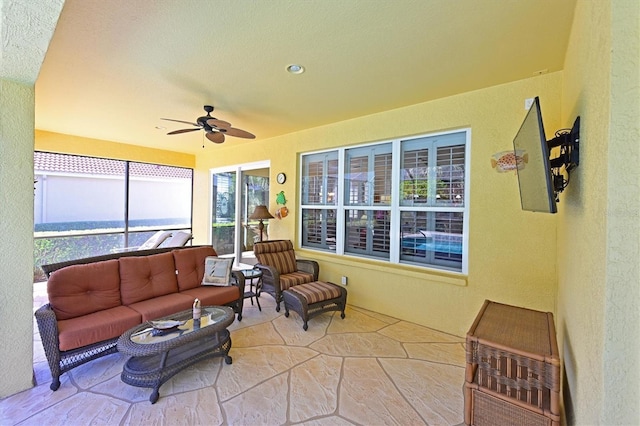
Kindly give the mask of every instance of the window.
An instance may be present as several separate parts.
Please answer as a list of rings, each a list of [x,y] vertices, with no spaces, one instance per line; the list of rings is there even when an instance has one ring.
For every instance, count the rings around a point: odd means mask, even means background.
[[[192,169],[101,158],[39,152],[34,152],[34,202],[35,274],[39,273],[39,265],[107,253],[141,245],[158,230],[174,231],[183,230],[191,232],[192,224]]]
[[[345,175],[345,239],[344,252],[384,258],[389,258],[390,250],[390,210],[392,171],[392,144],[383,144],[372,146],[348,149],[345,153],[346,170]]]
[[[465,244],[467,208],[466,197],[467,159],[469,131],[461,131],[345,148],[336,150],[301,155],[301,204],[302,220],[301,227],[302,247],[349,255],[460,272],[465,272],[466,256]]]
[[[304,156],[302,164],[303,169],[302,196],[303,204],[307,206],[302,213],[303,230],[302,234],[303,246],[336,251],[337,204],[338,180],[338,152],[333,152],[316,154]]]

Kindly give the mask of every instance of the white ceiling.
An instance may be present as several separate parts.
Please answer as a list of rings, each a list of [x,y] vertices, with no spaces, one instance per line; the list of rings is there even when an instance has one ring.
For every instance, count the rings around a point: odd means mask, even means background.
[[[191,126],[159,120],[163,117],[191,121],[204,114],[203,104],[215,106],[214,116],[255,134],[258,140],[530,77],[539,72],[561,71],[576,0],[108,0],[66,0],[36,84],[36,129],[191,153],[202,149],[203,131],[167,136],[166,132]],[[286,65],[300,63],[307,69],[301,76],[286,73]],[[227,143],[242,143],[243,139],[227,137]]]

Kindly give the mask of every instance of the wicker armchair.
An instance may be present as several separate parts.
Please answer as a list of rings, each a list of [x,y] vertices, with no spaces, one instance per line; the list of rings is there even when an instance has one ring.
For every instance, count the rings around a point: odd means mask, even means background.
[[[292,286],[317,281],[319,273],[319,266],[317,262],[312,260],[308,260],[296,259],[292,242],[288,240],[274,240],[255,243],[254,250],[258,263],[254,266],[260,269],[263,273],[262,291],[265,291],[275,299],[276,303],[276,311],[280,312],[280,303],[283,299],[282,292]]]

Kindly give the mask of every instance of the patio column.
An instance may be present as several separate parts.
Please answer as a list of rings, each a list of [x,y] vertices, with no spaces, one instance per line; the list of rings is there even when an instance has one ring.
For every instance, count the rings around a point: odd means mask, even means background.
[[[5,397],[31,387],[33,383],[33,335],[34,331],[33,302],[33,159],[34,137],[34,85],[64,2],[63,0],[38,1],[28,0],[0,0],[0,236],[0,334],[0,355],[3,365],[10,366],[3,371],[0,383],[0,397]]]

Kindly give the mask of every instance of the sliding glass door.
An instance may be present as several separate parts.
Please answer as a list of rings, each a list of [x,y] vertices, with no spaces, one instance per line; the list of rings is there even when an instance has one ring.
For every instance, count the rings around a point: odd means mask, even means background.
[[[213,173],[212,180],[212,244],[218,255],[229,255],[234,253],[234,249],[236,232],[235,227],[236,223],[235,208],[237,172],[233,171]]]
[[[211,208],[212,226],[212,244],[219,256],[234,256],[236,263],[251,264],[255,263],[253,256],[253,243],[259,240],[258,222],[248,219],[258,205],[269,205],[269,162],[260,162],[217,169],[211,171],[212,204]],[[262,239],[268,239],[268,227],[266,223]]]

